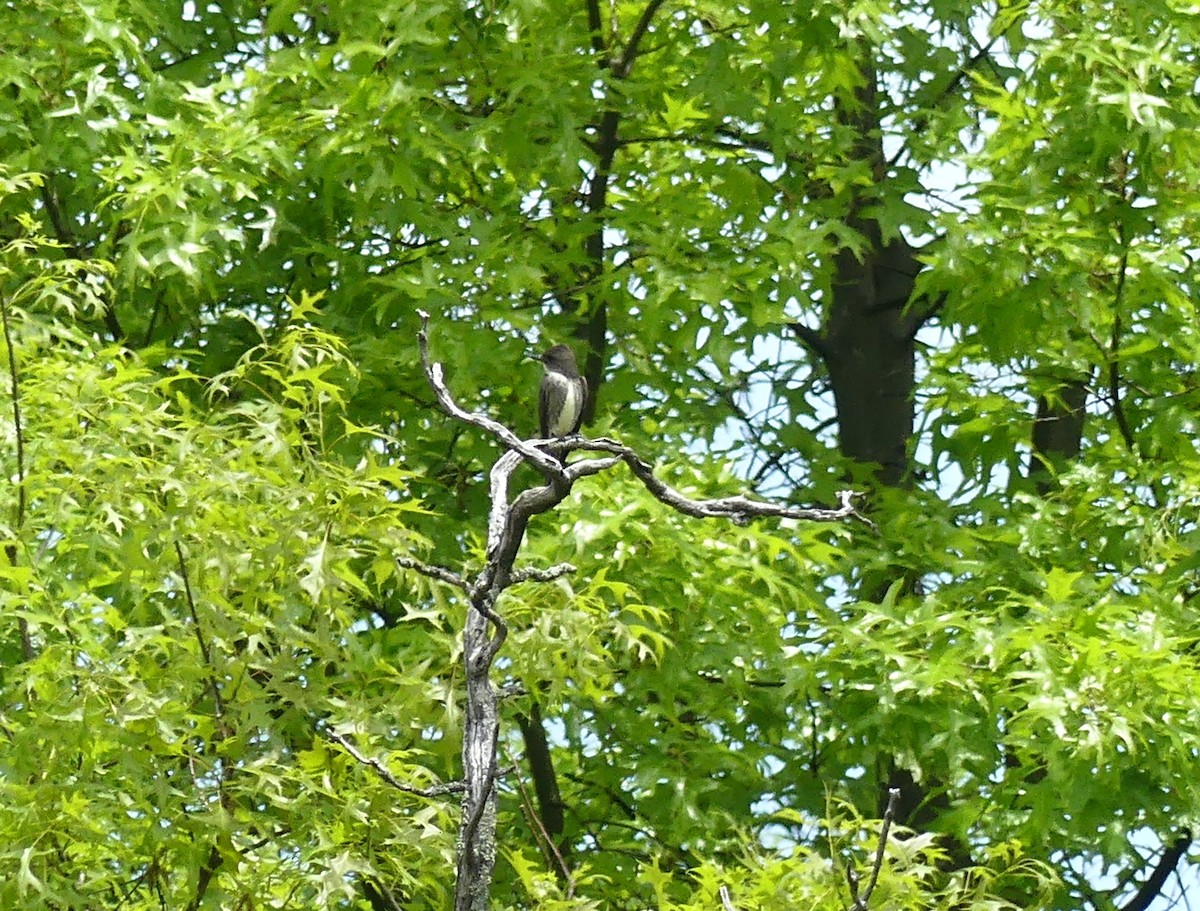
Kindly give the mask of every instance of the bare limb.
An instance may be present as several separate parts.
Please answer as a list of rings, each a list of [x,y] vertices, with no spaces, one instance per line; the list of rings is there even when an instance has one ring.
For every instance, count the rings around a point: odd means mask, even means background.
[[[593,51],[602,57],[606,51],[603,30],[603,24],[600,7],[599,0],[586,0],[589,29]]]
[[[459,781],[432,786],[428,788],[418,788],[399,781],[379,759],[366,757],[359,751],[342,735],[331,729],[327,729],[325,733],[328,738],[338,744],[358,762],[375,770],[381,779],[393,787],[406,793],[425,798],[434,798],[465,791],[466,787],[464,783]]]
[[[1142,883],[1137,892],[1121,909],[1121,911],[1146,911],[1158,896],[1171,872],[1175,870],[1181,858],[1186,854],[1192,843],[1193,838],[1190,831],[1184,830],[1170,846],[1164,849],[1151,875]]]
[[[1132,432],[1121,397],[1121,387],[1119,350],[1123,329],[1121,309],[1128,268],[1129,254],[1129,245],[1125,242],[1120,261],[1113,303],[1113,321],[1108,361],[1108,391],[1114,417],[1121,437],[1127,449],[1136,455],[1138,451],[1137,444]],[[1121,228],[1122,241],[1125,229]]]
[[[519,773],[515,778],[521,799],[521,807],[541,849],[548,866],[553,866],[566,884],[567,898],[573,897],[576,886],[574,878],[561,853],[547,830],[534,806],[533,801]],[[512,766],[516,767],[517,763],[505,747],[506,756]]]
[[[900,788],[890,788],[888,792],[888,801],[884,816],[872,872],[865,889],[860,895],[858,891],[858,877],[852,868],[847,868],[847,878],[851,889],[854,911],[868,911],[867,903],[877,884],[882,867],[888,836],[895,814],[900,795]]]
[[[6,349],[12,401],[17,469],[17,510],[14,524],[16,528],[21,528],[24,522],[27,505],[24,440],[20,395],[19,373],[10,325],[8,299],[0,292],[0,313]]]
[[[414,559],[405,556],[394,555],[395,562],[402,568],[409,569],[431,578],[442,581],[461,589],[468,590],[468,584],[462,577],[450,570],[442,567],[423,563]]]
[[[732,901],[730,891],[726,885],[722,884],[719,888],[719,896],[721,900],[724,911],[738,911]]]
[[[614,74],[623,79],[628,76],[637,57],[639,46],[649,28],[654,16],[665,0],[649,0],[633,30],[622,54],[614,67]]]
[[[577,571],[577,567],[569,563],[561,563],[544,569],[534,568],[528,568],[512,571],[511,580],[513,584],[526,581],[548,582]]]
[[[697,518],[728,518],[737,523],[744,523],[755,517],[774,517],[813,521],[834,521],[855,517],[874,528],[872,523],[856,511],[851,502],[858,494],[849,490],[838,491],[839,505],[836,509],[808,507],[794,507],[770,502],[751,500],[741,495],[707,500],[692,500],[654,476],[653,468],[631,449],[616,441],[607,438],[589,439],[570,440],[572,448],[612,453],[624,462],[655,498],[682,513]],[[568,467],[566,474],[572,480],[576,469],[592,466],[590,462],[575,462]],[[603,460],[607,467],[611,460]]]
[[[13,414],[17,476],[16,492],[17,496],[16,513],[13,527],[18,532],[22,529],[27,509],[26,475],[24,441],[20,394],[19,372],[10,324],[8,299],[0,292],[0,316],[7,355]],[[27,618],[21,616],[18,622],[23,658],[28,661],[34,657],[35,651]],[[13,540],[5,548],[10,565],[16,566],[18,552],[17,543]]]
[[[204,636],[192,591],[183,550],[177,539],[174,546],[184,590],[185,599],[192,619],[194,632],[207,670],[208,684],[214,700],[214,710],[220,728],[224,734],[225,706],[217,680],[210,650]]]

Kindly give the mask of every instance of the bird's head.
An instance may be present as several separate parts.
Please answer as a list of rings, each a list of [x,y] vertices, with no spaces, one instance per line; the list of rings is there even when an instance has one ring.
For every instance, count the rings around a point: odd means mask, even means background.
[[[578,376],[578,368],[573,352],[567,345],[559,344],[548,349],[539,355],[527,355],[527,357],[541,361],[547,371],[562,373],[568,376]]]

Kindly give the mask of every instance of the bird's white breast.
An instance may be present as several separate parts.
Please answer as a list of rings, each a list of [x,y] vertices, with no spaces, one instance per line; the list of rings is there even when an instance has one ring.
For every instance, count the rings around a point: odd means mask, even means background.
[[[560,375],[550,374],[552,380],[564,394],[563,406],[559,412],[556,419],[548,429],[553,436],[562,436],[570,431],[582,406],[579,394],[579,384],[575,383]]]

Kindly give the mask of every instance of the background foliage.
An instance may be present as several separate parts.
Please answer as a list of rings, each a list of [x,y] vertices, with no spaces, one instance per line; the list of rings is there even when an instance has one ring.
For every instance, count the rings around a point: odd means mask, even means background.
[[[872,907],[1146,908],[1188,850],[1199,807],[1200,698],[1195,647],[1200,460],[1195,446],[1200,337],[1193,266],[1200,186],[1196,81],[1200,11],[1192,2],[660,2],[184,2],[14,0],[0,4],[0,282],[11,363],[3,418],[0,589],[0,902],[17,908],[442,908],[451,895],[457,804],[396,791],[325,736],[335,730],[418,789],[459,775],[461,601],[448,588],[396,567],[395,554],[459,568],[478,564],[492,446],[439,414],[416,361],[416,308],[434,312],[434,346],[458,398],[529,435],[536,368],[520,361],[530,342],[573,341],[599,394],[589,432],[614,434],[656,460],[672,484],[706,495],[745,490],[826,504],[848,482],[867,492],[878,535],[864,527],[706,524],[672,514],[625,478],[587,485],[531,527],[524,562],[578,564],[570,581],[521,587],[507,599],[505,751],[517,770],[503,781],[498,907],[714,908],[725,884],[739,908],[850,908],[845,870],[869,874],[886,786],[905,792]],[[539,735],[549,746],[550,768],[533,760]]]

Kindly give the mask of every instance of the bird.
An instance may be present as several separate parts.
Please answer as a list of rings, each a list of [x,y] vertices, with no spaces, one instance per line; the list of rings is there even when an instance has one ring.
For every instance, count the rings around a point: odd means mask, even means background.
[[[539,355],[531,355],[543,364],[544,374],[539,387],[539,430],[541,439],[560,438],[577,433],[581,424],[584,405],[587,395],[587,381],[580,375],[572,349],[563,344],[557,344]]]

